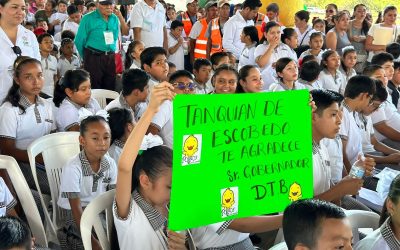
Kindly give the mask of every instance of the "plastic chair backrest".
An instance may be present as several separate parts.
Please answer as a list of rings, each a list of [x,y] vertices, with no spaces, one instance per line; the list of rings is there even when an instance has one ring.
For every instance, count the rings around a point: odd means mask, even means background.
[[[347,217],[350,222],[352,228],[353,234],[353,242],[354,244],[358,242],[359,240],[359,234],[358,229],[363,228],[371,228],[374,230],[378,228],[379,226],[379,220],[380,216],[374,212],[361,210],[345,210]]]
[[[106,192],[93,199],[85,209],[82,215],[80,225],[81,235],[84,247],[84,249],[88,250],[92,249],[91,239],[92,233],[92,228],[94,227],[97,236],[101,246],[102,246],[103,250],[107,250],[111,249],[110,245],[110,241],[113,223],[113,210],[112,206],[115,195],[115,189]],[[105,231],[101,220],[100,215],[105,209],[106,214],[107,226],[107,234]]]
[[[269,250],[288,250],[288,248],[285,242],[281,242],[277,244],[270,248]]]
[[[53,212],[53,216],[51,220],[46,209],[44,211],[46,218],[51,224],[50,227],[54,234],[56,230],[61,227],[65,216],[58,206],[57,203],[59,195],[59,191],[62,168],[66,163],[67,161],[80,152],[79,141],[79,132],[60,132],[58,133],[50,134],[37,139],[27,148],[31,168],[36,186],[40,196],[43,207],[47,208],[49,204],[45,204],[38,182],[36,171],[36,166],[35,157],[41,153],[42,155],[50,187]]]
[[[9,156],[0,155],[0,169],[6,169],[9,176],[13,185],[19,200],[25,213],[28,223],[32,233],[36,240],[37,244],[43,247],[48,247],[47,239],[44,227],[42,223],[40,215],[34,199],[27,183],[22,173],[18,164],[14,158]]]
[[[102,109],[104,109],[107,105],[106,99],[110,99],[114,100],[118,98],[119,98],[119,93],[115,91],[104,89],[93,89],[92,88],[91,93],[92,98],[96,99]]]

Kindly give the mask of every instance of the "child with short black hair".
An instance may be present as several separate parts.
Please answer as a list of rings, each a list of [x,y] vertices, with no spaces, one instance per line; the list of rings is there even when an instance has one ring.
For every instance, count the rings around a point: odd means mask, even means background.
[[[80,61],[78,57],[74,54],[74,41],[69,38],[64,38],[61,42],[60,53],[60,57],[58,61],[57,68],[59,78],[60,77],[64,76],[65,72],[69,70],[73,70],[79,68],[80,68]]]
[[[25,22],[24,25],[25,28],[33,32],[35,28],[35,23],[33,22]]]
[[[303,63],[300,69],[300,73],[298,82],[302,84],[308,89],[310,90],[315,89],[322,89],[322,87],[319,82],[318,80],[321,69],[319,63],[315,61],[308,61],[304,63]]]
[[[49,19],[49,24],[50,22],[53,27],[54,31],[54,34],[60,33],[62,29],[62,25],[65,20],[68,19],[67,8],[68,4],[65,0],[61,0],[57,2],[57,12],[52,14]]]
[[[0,249],[14,249],[29,250],[34,249],[32,239],[31,232],[26,224],[19,218],[10,216],[0,217]]]
[[[72,4],[73,5],[69,5],[67,8],[68,19],[65,20],[63,26],[63,31],[67,30],[71,30],[76,36],[78,29],[82,14],[79,10],[77,6]]]
[[[149,82],[149,90],[151,91],[153,87],[163,81],[167,80],[168,73],[169,69],[167,58],[167,52],[161,47],[150,47],[145,49],[144,49],[140,56],[141,68],[149,74],[151,78]]]
[[[319,63],[321,62],[322,56],[322,55],[324,51],[322,48],[324,43],[324,36],[322,32],[319,32],[315,31],[317,32],[312,32],[310,36],[310,42],[309,40],[310,49],[309,49],[305,51],[300,55],[299,60],[301,60],[307,55],[313,55],[317,57]]]
[[[193,65],[194,83],[196,84],[195,93],[198,94],[208,94],[212,92],[214,90],[210,82],[212,67],[211,62],[207,59],[200,58],[195,60]]]
[[[168,34],[168,49],[169,55],[168,60],[172,62],[176,65],[177,70],[183,70],[184,68],[184,39],[182,36],[183,29],[184,25],[181,21],[177,20],[173,20],[171,24],[170,30]]]
[[[394,58],[395,63],[396,61],[399,62],[400,60],[400,43],[394,42],[396,43],[391,43],[386,46],[386,52],[392,54],[392,55]]]
[[[170,76],[175,72],[177,71],[176,66],[174,63],[170,62],[168,62],[169,69],[167,77],[169,82],[169,80]]]
[[[138,121],[145,110],[147,106],[146,101],[148,97],[149,86],[148,85],[150,77],[146,72],[140,69],[128,69],[123,72],[122,77],[122,90],[120,96],[116,99],[110,102],[105,108],[105,110],[109,110],[113,108],[125,108],[129,110],[133,118],[134,123]]]
[[[43,69],[44,80],[45,80],[42,92],[49,96],[53,96],[55,83],[57,80],[57,59],[49,53],[52,53],[54,43],[53,38],[50,34],[45,33],[38,36],[39,50],[40,50],[42,67]]]
[[[82,148],[82,151],[70,159],[63,167],[60,181],[59,198],[57,204],[66,214],[66,219],[63,227],[59,229],[58,236],[60,243],[62,249],[84,249],[80,235],[80,226],[82,213],[86,206],[95,198],[105,192],[115,187],[117,176],[117,167],[115,162],[107,153],[110,146],[111,134],[110,128],[107,122],[107,112],[103,110],[101,114],[86,116],[86,114],[81,114],[79,118],[80,122],[80,131],[79,142]],[[92,236],[91,242],[94,249],[99,249],[100,245],[95,236]]]
[[[391,91],[391,95],[393,104],[397,107],[397,108],[400,112],[400,104],[399,100],[400,96],[400,62],[396,62],[395,60],[394,65],[394,73],[392,78],[388,83],[388,87]]]
[[[229,65],[230,65],[230,63],[229,54],[226,52],[215,52],[210,56],[210,60],[212,65],[213,72],[214,71],[219,67],[224,64]]]

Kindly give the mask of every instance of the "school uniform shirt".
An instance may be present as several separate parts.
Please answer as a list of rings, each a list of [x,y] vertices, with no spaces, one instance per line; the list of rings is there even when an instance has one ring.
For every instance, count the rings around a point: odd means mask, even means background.
[[[249,46],[245,46],[239,58],[239,62],[238,69],[239,71],[243,66],[248,65],[253,65],[257,67],[259,67],[258,66],[255,61],[254,53],[256,48],[256,43],[253,43],[253,44]]]
[[[309,90],[318,89],[322,89],[322,87],[320,81],[318,79],[311,83],[304,80],[300,78],[297,81],[297,82],[302,84]]]
[[[179,70],[183,70],[184,68],[184,52],[183,45],[180,45],[178,49],[173,54],[169,54],[168,60],[176,65],[176,69]],[[178,42],[178,39],[170,32],[168,32],[168,48],[174,47]]]
[[[299,29],[296,27],[294,28],[298,36],[298,46],[307,46],[309,45],[310,37],[311,34],[313,29],[311,25],[308,25],[306,31],[303,33],[301,33]]]
[[[352,77],[357,75],[356,71],[352,68],[349,73],[345,72],[342,66],[341,65],[339,69],[343,76],[345,80],[347,86],[347,84],[348,80]]]
[[[13,79],[13,65],[17,55],[13,52],[12,48],[14,45],[8,37],[2,28],[0,26],[0,59],[0,104],[3,102],[8,92],[12,85]],[[28,56],[40,60],[41,56],[39,51],[39,47],[36,36],[35,37],[34,33],[20,25],[19,24],[17,32],[16,46],[20,48],[23,56]]]
[[[79,27],[79,24],[75,23],[77,22],[71,21],[68,19],[64,22],[63,26],[62,31],[66,30],[70,30],[71,31],[76,35]]]
[[[213,87],[210,79],[209,81],[207,81],[205,85],[200,84],[195,81],[194,80],[195,86],[194,94],[208,94],[214,91],[214,87]]]
[[[232,222],[231,220],[201,227],[192,229],[190,230],[192,234],[195,245],[199,249],[239,249],[243,250],[254,249],[254,247],[251,242],[249,238],[249,233],[243,233],[229,229],[227,228]]]
[[[389,216],[387,220],[383,223],[381,227],[370,233],[363,239],[356,244],[354,248],[356,250],[389,250],[400,249],[400,242],[396,237],[391,227],[391,217]]]
[[[120,217],[117,212],[117,206],[115,200],[113,204],[113,210],[114,222],[117,232],[119,246],[121,250],[137,249],[158,250],[168,249],[167,238],[164,232],[167,219],[157,210],[150,204],[135,190],[132,194],[128,216],[125,218]]]
[[[303,60],[304,57],[308,55],[312,55],[311,50],[312,49],[309,49],[305,51],[300,55],[299,59],[300,60],[298,61]],[[321,49],[319,53],[316,57],[318,63],[320,64],[322,59],[322,54],[326,51]]]
[[[80,68],[80,62],[79,58],[75,55],[72,55],[71,61],[67,60],[62,54],[58,60],[57,69],[61,77],[64,76],[65,72],[69,70],[72,70]]]
[[[359,114],[359,118],[361,122],[360,126],[361,124],[360,130],[362,138],[362,151],[365,153],[374,152],[376,151],[372,143],[371,142],[371,136],[375,135],[374,134],[374,131],[371,117],[369,116],[365,116],[361,114]]]
[[[0,108],[0,137],[14,139],[15,141],[16,148],[22,150],[26,150],[33,141],[45,135],[50,134],[50,132],[55,130],[55,124],[51,100],[47,100],[40,97],[36,97],[36,103],[32,104],[22,93],[19,104],[25,108],[25,112],[23,114],[20,108],[12,106],[11,103],[7,102],[3,103]]]
[[[325,192],[330,189],[331,176],[330,161],[328,151],[323,143],[318,143],[313,142],[312,150],[313,152],[313,180],[314,196],[318,195]]]
[[[335,184],[339,182],[342,178],[343,168],[344,168],[343,159],[343,146],[342,141],[339,135],[336,135],[334,139],[324,138],[320,141],[326,148],[328,153],[330,165],[331,175],[331,181]]]
[[[140,118],[143,114],[147,107],[147,103],[145,102],[140,102],[135,105],[134,109],[132,109],[126,101],[124,95],[123,97],[122,92],[118,98],[110,102],[105,108],[106,111],[108,111],[112,109],[113,108],[123,108],[127,109],[131,112],[132,116],[133,117],[135,122],[138,122]]]
[[[342,103],[343,109],[343,113],[342,122],[340,127],[339,134],[342,139],[347,140],[346,150],[346,154],[349,161],[352,164],[357,161],[358,154],[362,153],[362,138],[360,130],[361,124],[360,126],[359,114],[351,109],[345,102]]]
[[[15,206],[17,203],[13,196],[9,190],[3,179],[0,176],[0,217],[5,216],[6,216],[7,212],[8,211],[15,207]]]
[[[64,13],[56,12],[51,15],[49,19],[49,23],[51,23],[56,20],[60,20],[60,24],[54,26],[54,34],[56,34],[62,31],[62,23],[69,18],[68,14]]]
[[[372,113],[371,116],[372,121],[373,125],[376,125],[385,121],[387,125],[399,131],[400,131],[400,115],[397,110],[395,106],[390,101],[386,100],[379,109]],[[375,131],[376,138],[380,141],[381,141],[387,138],[378,131]]]
[[[131,65],[130,68],[131,69],[141,69],[141,66],[139,62],[135,60],[133,60]]]
[[[100,168],[96,174],[93,170],[83,149],[82,151],[68,161],[64,167],[63,166],[60,182],[60,191],[59,198],[57,203],[59,207],[69,210],[71,209],[69,199],[79,198],[83,208],[87,206],[94,198],[111,189],[115,188],[117,173],[117,166],[113,159],[106,154],[102,158],[100,164]]]
[[[269,89],[270,92],[278,92],[290,90],[297,90],[306,89],[306,87],[302,84],[295,81],[292,89],[289,89],[286,85],[281,82],[272,84]]]
[[[70,128],[76,125],[79,125],[78,119],[79,117],[79,110],[82,108],[89,110],[90,112],[94,114],[101,109],[98,103],[94,98],[90,98],[90,100],[88,104],[84,107],[81,106],[73,102],[67,97],[62,101],[60,105],[56,115],[56,124],[58,131],[63,132],[61,131],[66,131]]]
[[[42,92],[50,96],[54,96],[54,87],[55,85],[54,78],[57,74],[57,64],[58,64],[57,60],[54,56],[50,55],[46,58],[41,56],[41,63],[43,72],[44,80],[44,84],[42,90]]]
[[[336,71],[336,75],[332,76],[326,69],[322,70],[319,76],[319,80],[323,89],[330,90],[343,94],[345,89],[346,84],[344,78],[343,74],[338,70]]]
[[[122,152],[123,146],[124,148],[124,144],[121,140],[117,139],[111,144],[111,145],[108,151],[109,156],[116,162],[114,163],[118,163],[120,156]]]
[[[133,7],[130,16],[130,28],[141,28],[141,40],[144,44],[145,48],[152,47],[163,47],[164,33],[164,27],[166,27],[166,19],[165,10],[161,3],[157,1],[155,8],[150,7],[145,1],[138,1]]]
[[[172,149],[173,143],[173,109],[172,102],[168,100],[167,100],[162,103],[162,104],[159,109],[159,110],[154,116],[152,120],[151,124],[158,128],[160,132],[159,134],[163,140],[165,145],[170,148]]]
[[[288,57],[292,59],[297,63],[298,59],[296,53],[287,45],[283,43],[280,43],[274,50],[270,57],[269,61],[268,62],[264,67],[260,69],[262,71],[266,69],[266,68],[274,63],[279,59],[283,57]],[[257,61],[257,58],[261,56],[265,53],[269,46],[265,43],[258,45],[255,50],[254,55],[254,56]]]
[[[241,14],[241,11],[237,11],[235,15],[234,15],[226,22],[224,26],[222,42],[224,50],[228,52],[231,52],[238,60],[240,56],[240,54],[245,46],[245,44],[241,42],[240,37],[241,34],[244,27],[249,26],[254,26],[254,21],[252,20],[245,20]]]
[[[272,64],[268,66],[262,71],[261,72],[261,77],[264,83],[263,87],[263,91],[268,92],[271,85],[277,82],[279,82],[279,79],[275,69]]]

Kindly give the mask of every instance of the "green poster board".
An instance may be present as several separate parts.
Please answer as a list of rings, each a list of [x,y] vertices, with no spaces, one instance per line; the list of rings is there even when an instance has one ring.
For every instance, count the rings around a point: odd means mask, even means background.
[[[169,219],[169,229],[180,230],[197,227],[236,218],[240,218],[277,212],[282,212],[287,205],[294,200],[313,197],[311,117],[311,109],[308,103],[310,96],[307,90],[270,93],[246,94],[177,95],[173,102],[174,136],[172,186]]]

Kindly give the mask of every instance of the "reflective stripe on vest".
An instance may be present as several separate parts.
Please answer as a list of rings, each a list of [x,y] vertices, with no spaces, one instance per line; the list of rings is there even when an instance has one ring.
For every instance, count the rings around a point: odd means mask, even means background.
[[[188,12],[184,12],[182,15],[182,22],[184,26],[184,30],[186,34],[186,35],[188,38],[193,25],[192,24],[191,20],[188,14],[186,13]]]
[[[260,13],[258,13],[256,22],[255,23],[255,27],[257,28],[258,32],[259,39],[261,39],[263,37],[263,33],[261,29],[262,27],[262,23],[264,22],[265,16],[264,14]]]
[[[194,57],[195,59],[200,58],[206,58],[207,40],[207,39],[205,36],[205,35],[207,28],[207,22],[205,18],[204,18],[200,20],[200,21],[202,25],[202,29],[199,35],[196,40],[194,51]]]
[[[211,41],[211,48],[210,55],[211,55],[217,52],[221,52],[223,51],[222,42],[222,37],[219,22],[219,18],[216,18],[212,20],[211,33],[210,37]]]

